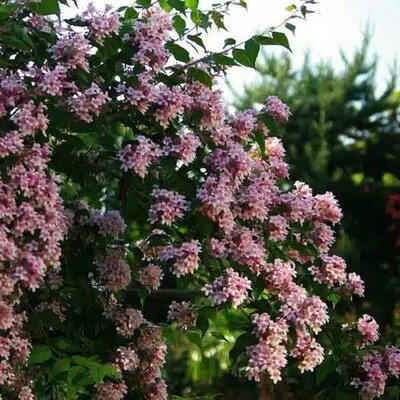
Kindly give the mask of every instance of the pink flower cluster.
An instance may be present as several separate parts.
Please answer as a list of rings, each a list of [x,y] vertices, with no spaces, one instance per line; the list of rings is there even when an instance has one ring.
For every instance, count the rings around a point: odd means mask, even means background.
[[[110,291],[116,292],[125,289],[131,282],[131,273],[129,265],[126,263],[123,250],[114,248],[107,250],[105,257],[99,257],[96,261],[99,282],[101,286]]]
[[[113,237],[117,237],[125,231],[126,225],[123,219],[120,214],[118,210],[112,210],[102,213],[96,209],[92,214],[91,221],[98,226],[98,230],[101,235],[108,235]]]
[[[151,164],[155,162],[162,154],[160,148],[153,142],[149,139],[139,134],[138,138],[138,144],[134,147],[130,144],[127,145],[122,149],[118,152],[118,157],[122,164],[122,168],[125,172],[130,170],[134,172],[142,178],[143,178],[148,174],[148,170]]]
[[[259,342],[258,344],[247,348],[247,353],[249,357],[249,364],[247,368],[247,373],[250,378],[260,382],[262,374],[266,371],[269,375],[272,381],[275,383],[281,380],[281,371],[287,364],[287,354],[286,345],[288,338],[289,327],[285,319],[278,319],[275,323],[271,318],[269,314],[263,313],[262,315],[254,314],[252,317],[252,322],[255,326],[255,332]]]
[[[269,96],[266,100],[264,108],[267,113],[268,113],[274,118],[279,121],[288,121],[291,115],[290,108],[277,97],[275,96]]]
[[[361,369],[359,377],[353,378],[351,385],[359,389],[362,400],[371,400],[382,396],[385,392],[386,382],[389,377],[394,377],[398,378],[400,374],[400,350],[393,347],[388,347],[381,353],[375,352],[363,356],[361,360]]]
[[[166,384],[161,377],[161,369],[165,362],[166,350],[166,346],[162,339],[161,329],[145,320],[141,312],[131,308],[124,309],[112,298],[110,303],[105,305],[104,315],[115,322],[117,334],[126,339],[131,339],[131,342],[127,345],[117,348],[112,358],[114,364],[122,374],[122,377],[132,376],[138,381],[139,387],[145,399],[152,400],[167,400]],[[115,383],[105,382],[106,386],[112,388]],[[125,385],[122,381],[118,385]]]
[[[323,361],[324,350],[316,338],[329,320],[327,304],[303,286],[305,279],[297,270],[309,271],[315,281],[343,294],[364,295],[364,284],[357,274],[347,272],[344,260],[329,253],[335,238],[332,226],[341,220],[341,209],[332,193],[315,195],[306,183],[296,182],[292,190],[284,191],[281,180],[288,178],[288,167],[284,160],[285,151],[280,140],[270,135],[254,110],[247,110],[225,119],[222,93],[193,80],[182,67],[178,83],[168,84],[162,78],[170,56],[165,46],[172,28],[170,16],[157,8],[143,9],[130,34],[126,34],[123,46],[131,46],[132,55],[124,58],[115,80],[108,81],[90,66],[105,39],[119,32],[119,16],[108,7],[100,13],[91,5],[81,18],[86,28],[75,32],[72,26],[49,30],[57,36],[43,65],[27,66],[27,71],[0,71],[0,118],[7,117],[7,131],[0,135],[0,159],[5,161],[0,184],[0,385],[21,381],[20,399],[31,399],[33,394],[17,368],[28,360],[30,345],[22,328],[26,317],[21,300],[24,291],[35,291],[46,281],[54,292],[62,283],[60,246],[69,225],[78,224],[78,231],[70,234],[66,249],[75,254],[81,250],[75,243],[92,246],[96,256],[93,265],[96,273],[89,275],[92,288],[104,306],[104,315],[115,327],[117,342],[110,351],[109,359],[119,371],[118,379],[102,382],[97,387],[97,399],[122,400],[128,393],[128,381],[145,400],[163,400],[167,398],[166,386],[161,373],[167,355],[161,329],[145,319],[141,311],[118,303],[113,294],[127,288],[133,278],[126,257],[131,244],[122,242],[126,224],[118,211],[92,211],[83,203],[75,203],[66,217],[59,195],[57,181],[48,171],[49,147],[42,142],[57,143],[59,137],[45,137],[48,126],[47,108],[72,111],[81,122],[90,124],[106,110],[127,116],[141,133],[133,143],[124,144],[117,156],[124,170],[145,178],[160,186],[160,157],[172,158],[176,172],[193,185],[184,193],[197,192],[197,198],[190,202],[176,191],[175,180],[163,182],[170,190],[155,188],[149,197],[149,223],[165,225],[165,231],[153,231],[147,239],[139,238],[135,249],[142,252],[146,266],[135,269],[134,279],[147,290],[157,290],[163,278],[162,263],[166,263],[177,278],[197,272],[203,260],[201,272],[211,279],[202,290],[214,306],[228,303],[237,309],[258,298],[255,282],[274,307],[273,312],[252,315],[256,344],[247,348],[247,377],[257,380],[266,372],[273,382],[278,382],[290,357],[294,358],[300,371],[311,371]],[[381,354],[373,353],[363,358],[359,377],[352,381],[366,400],[382,395],[388,377],[400,375],[399,349],[388,348]],[[188,234],[175,226],[187,212],[190,222],[199,212],[208,220],[214,236],[206,242],[210,253],[200,257],[203,247],[195,224]],[[172,302],[167,318],[187,329],[196,323],[196,308],[189,302]],[[279,121],[287,121],[291,114],[288,106],[275,96],[269,96],[262,111]],[[379,336],[377,323],[365,314],[356,324],[364,345],[375,342]],[[50,310],[62,319],[68,317],[64,303],[47,296],[35,312]],[[51,21],[45,24],[26,9],[29,30],[54,28]],[[206,261],[209,255],[218,259],[222,271],[217,273]],[[163,235],[167,245],[151,245],[151,236]],[[81,84],[85,73],[96,78],[89,88]],[[116,155],[104,152],[105,165],[112,166]],[[208,65],[197,65],[212,75]],[[35,142],[39,132],[41,145]]]
[[[68,88],[76,90],[75,85],[68,82],[67,77],[67,68],[61,65],[58,65],[52,70],[45,69],[37,72],[36,77],[38,83],[38,87],[42,93],[52,96],[63,96],[63,90]]]
[[[164,275],[162,269],[158,265],[150,264],[145,267],[139,270],[137,278],[138,282],[144,287],[149,290],[157,290],[160,286]]]
[[[201,251],[200,243],[196,240],[193,240],[189,242],[185,242],[179,247],[167,246],[163,248],[160,252],[159,257],[160,261],[174,260],[171,268],[172,273],[178,277],[185,275],[192,274],[198,269],[200,261],[199,255]]]
[[[184,212],[188,210],[189,204],[187,200],[181,195],[175,192],[164,189],[154,189],[152,192],[152,198],[156,201],[151,206],[149,212],[149,221],[153,224],[159,222],[164,225],[171,225],[179,218],[183,218]]]
[[[36,135],[41,133],[40,143],[48,127],[47,109],[41,102],[37,103],[28,96],[28,86],[24,82],[25,78],[31,79],[30,74],[22,71],[17,75],[0,72],[0,117],[8,117],[7,125],[12,126],[11,130],[0,135],[0,159],[4,160],[0,182],[0,373],[0,386],[5,385],[18,393],[19,399],[33,399],[33,395],[27,379],[20,367],[27,362],[31,346],[23,327],[27,317],[21,298],[26,290],[34,292],[42,286],[48,273],[59,269],[61,252],[60,244],[67,230],[67,221],[61,201],[56,177],[50,175],[47,163],[50,155],[50,150],[47,145],[36,143]],[[61,305],[51,301],[47,304],[42,304],[38,309],[50,308],[62,318],[64,310]]]
[[[122,382],[121,383],[115,382],[103,382],[98,385],[97,391],[97,400],[122,400],[127,393],[128,388],[126,384]]]
[[[357,328],[359,332],[360,332],[362,336],[362,340],[364,344],[371,344],[375,342],[379,339],[379,326],[373,317],[365,313],[357,322]]]
[[[135,32],[133,41],[137,49],[134,55],[134,60],[145,69],[150,71],[153,74],[158,73],[165,65],[169,57],[169,55],[164,47],[164,43],[169,36],[169,32],[172,28],[172,24],[168,15],[157,8],[152,8],[144,11],[142,20],[136,22],[133,31]]]
[[[190,302],[186,302],[184,301],[180,303],[174,301],[170,304],[167,319],[172,320],[177,322],[178,326],[185,330],[195,325],[197,318],[197,314],[196,307]]]
[[[87,123],[92,122],[94,116],[99,116],[102,110],[102,108],[110,99],[107,92],[103,92],[96,83],[92,83],[91,87],[87,89],[82,92],[75,94],[68,99],[68,103],[72,110],[78,118]]]
[[[231,268],[226,269],[225,276],[217,277],[212,284],[207,284],[203,289],[204,293],[208,296],[214,305],[218,305],[230,301],[234,307],[240,306],[248,297],[248,293],[251,289],[251,282],[247,277],[242,276]]]
[[[112,6],[106,5],[103,12],[98,11],[94,6],[93,3],[90,3],[87,9],[83,14],[83,20],[88,24],[89,28],[89,36],[93,38],[97,42],[101,44],[105,38],[117,33],[120,27],[119,16],[116,12],[111,12]]]
[[[68,69],[72,69],[81,68],[87,70],[89,66],[88,61],[89,54],[90,50],[90,45],[88,41],[82,33],[68,33],[65,37],[61,37],[57,42],[51,49],[54,60],[60,63],[60,65],[64,66]]]
[[[198,136],[190,132],[186,132],[180,131],[177,140],[173,140],[168,137],[164,141],[163,153],[167,155],[173,156],[177,158],[181,161],[183,165],[188,165],[195,160],[196,154],[197,149],[201,146],[201,142]]]

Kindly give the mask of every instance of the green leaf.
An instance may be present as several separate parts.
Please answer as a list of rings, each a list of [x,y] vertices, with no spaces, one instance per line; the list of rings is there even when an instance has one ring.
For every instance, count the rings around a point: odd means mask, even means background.
[[[284,33],[278,32],[273,32],[272,35],[273,38],[277,44],[282,46],[290,50],[291,51],[290,45],[286,35]]]
[[[211,17],[215,24],[219,29],[223,29],[227,31],[227,30],[224,23],[223,19],[223,15],[220,13],[216,12],[212,12],[211,15]]]
[[[255,140],[257,143],[260,149],[261,156],[264,157],[265,157],[265,148],[266,150],[265,143],[265,139],[266,139],[264,134],[260,132],[256,132],[255,136]]]
[[[21,40],[15,37],[11,36],[0,36],[0,43],[4,43],[7,46],[16,49],[24,51],[28,51],[30,50],[30,46],[28,44]]]
[[[189,332],[187,335],[189,341],[197,346],[201,349],[202,349],[202,339],[198,332]]]
[[[168,0],[169,3],[172,7],[181,12],[184,13],[186,9],[185,2],[180,0]]]
[[[232,66],[237,65],[234,59],[231,57],[226,56],[222,54],[215,54],[213,57],[214,61],[218,64],[221,65],[225,65]]]
[[[132,7],[127,7],[124,14],[124,18],[127,20],[132,20],[137,18],[138,14],[138,12]]]
[[[292,4],[286,7],[286,11],[291,12],[295,11],[297,8],[295,4]]]
[[[316,369],[316,385],[319,386],[324,383],[324,382],[326,378],[330,373],[335,372],[336,367],[336,363],[333,357],[331,356],[327,356],[329,357],[326,357],[322,364]]]
[[[0,19],[4,19],[8,18],[15,8],[10,5],[1,5],[0,8]]]
[[[342,297],[337,293],[332,293],[326,298],[332,302],[333,309],[335,308],[337,303],[341,300]]]
[[[49,15],[53,14],[60,15],[60,11],[59,4],[58,0],[42,0],[38,3],[29,3],[28,6],[32,11],[41,15]]]
[[[173,8],[168,2],[168,0],[159,0],[159,4],[162,9],[167,12],[170,12]]]
[[[192,67],[188,69],[188,71],[193,78],[198,81],[202,83],[211,88],[212,86],[212,78],[206,71],[193,67]]]
[[[204,49],[205,51],[206,49],[206,48],[201,37],[198,35],[189,35],[188,34],[187,39],[193,42]]]
[[[347,393],[340,389],[337,389],[335,395],[335,400],[350,400],[354,399],[354,396]]]
[[[259,55],[260,46],[255,40],[251,39],[245,43],[245,49],[247,56],[251,62],[254,67],[255,67],[255,63],[257,59],[258,53]]]
[[[239,63],[243,65],[248,67],[253,68],[253,65],[249,59],[247,55],[245,50],[241,49],[234,49],[232,52],[233,58]]]
[[[263,45],[279,45],[291,50],[287,37],[284,33],[278,32],[272,32],[272,37],[264,36],[260,35],[254,36],[254,39],[258,44]]]
[[[185,3],[186,7],[187,7],[193,11],[197,10],[199,2],[199,0],[185,0]]]
[[[63,359],[56,361],[56,362],[51,369],[49,374],[49,378],[52,379],[53,379],[58,375],[69,370],[70,368],[70,362],[69,358],[65,358],[67,359]]]
[[[29,364],[39,364],[44,362],[50,359],[52,355],[52,351],[50,347],[47,345],[34,345],[31,352],[29,359]]]
[[[255,341],[255,336],[249,333],[245,333],[240,336],[237,339],[233,348],[230,350],[229,355],[230,360],[235,361],[236,361],[241,354],[246,351],[246,347],[254,343]]]
[[[227,38],[226,40],[225,38],[224,44],[224,48],[228,46],[231,46],[236,44],[236,40],[232,38]]]
[[[136,3],[140,6],[141,6],[145,8],[149,8],[151,5],[152,0],[136,0]]]
[[[189,62],[190,60],[190,55],[188,51],[184,48],[182,46],[178,45],[175,43],[168,43],[167,42],[166,47],[171,53],[175,58],[176,60],[184,62]]]
[[[245,44],[245,49],[234,49],[232,53],[233,56],[236,61],[243,65],[251,68],[255,68],[255,64],[257,57],[259,53],[260,47],[259,43],[253,39],[249,39]]]
[[[175,29],[179,35],[183,35],[185,31],[186,27],[186,23],[184,19],[181,16],[177,15],[173,17],[173,25]]]
[[[205,334],[209,327],[209,322],[207,317],[200,315],[197,319],[196,326],[201,330],[202,334],[203,338]]]
[[[193,23],[197,26],[199,26],[205,29],[209,27],[210,25],[209,19],[207,15],[203,13],[199,10],[196,10],[191,12],[191,19]]]
[[[287,23],[286,22],[285,27],[293,33],[293,35],[295,34],[296,26],[290,23]]]
[[[72,384],[74,384],[87,374],[87,370],[85,367],[81,366],[74,366],[70,368],[68,372],[68,381]]]
[[[211,334],[213,337],[219,340],[221,340],[225,341],[229,343],[228,339],[221,333],[216,331],[212,331]]]

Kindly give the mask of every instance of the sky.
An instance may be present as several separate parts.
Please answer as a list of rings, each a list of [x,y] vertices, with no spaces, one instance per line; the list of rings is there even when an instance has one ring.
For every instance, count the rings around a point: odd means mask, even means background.
[[[320,0],[319,4],[313,7],[316,13],[308,16],[306,21],[296,20],[296,36],[290,38],[293,59],[296,65],[300,65],[307,50],[311,51],[311,56],[314,61],[323,60],[330,60],[335,66],[340,67],[340,50],[344,50],[345,54],[351,54],[356,47],[360,45],[365,27],[368,22],[373,30],[371,46],[371,53],[377,53],[379,57],[378,82],[382,88],[388,76],[388,68],[392,66],[397,58],[400,63],[400,23],[400,0]],[[232,14],[232,27],[234,32],[241,35],[271,25],[283,19],[285,14],[284,8],[289,2],[284,0],[249,0],[249,11],[247,17]],[[241,69],[231,71],[230,78],[239,85],[249,79],[249,72]]]
[[[312,7],[317,12],[308,16],[306,21],[295,20],[296,33],[294,37],[288,32],[293,53],[292,55],[295,65],[300,65],[306,51],[310,51],[312,60],[316,61],[320,60],[331,61],[335,67],[340,68],[340,50],[344,50],[345,54],[350,54],[361,43],[365,26],[368,22],[373,30],[371,53],[377,53],[379,57],[378,82],[378,87],[383,88],[388,76],[388,71],[397,58],[400,62],[400,0],[319,0],[319,4]],[[287,15],[285,8],[297,0],[248,0],[248,11],[239,7],[234,8],[226,20],[226,25],[229,31],[229,35],[239,40],[243,40],[281,22]],[[236,88],[240,88],[243,83],[256,79],[256,73],[245,67],[231,68],[227,77],[234,83]],[[215,50],[220,49],[226,33],[211,32],[206,41],[208,47]],[[117,7],[130,4],[132,0],[108,0],[107,3]],[[89,0],[78,0],[81,10],[85,9]],[[93,0],[96,6],[101,7],[106,3],[102,0]],[[213,0],[200,0],[200,6],[210,4]],[[275,51],[270,46],[267,51]]]

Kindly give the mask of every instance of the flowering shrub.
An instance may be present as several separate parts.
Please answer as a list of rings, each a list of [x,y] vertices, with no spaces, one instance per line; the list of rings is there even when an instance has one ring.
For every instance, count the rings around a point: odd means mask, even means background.
[[[207,331],[210,306],[218,310],[240,309],[244,313],[243,334],[232,348],[232,371],[255,382],[265,378],[275,383],[281,380],[289,363],[302,372],[315,370],[328,357],[343,367],[326,373],[339,374],[335,386],[351,391],[357,388],[365,400],[383,395],[387,381],[400,374],[399,349],[370,347],[379,337],[378,324],[368,315],[341,328],[333,313],[336,303],[365,293],[361,277],[346,271],[345,261],[329,252],[334,240],[333,226],[341,220],[341,210],[332,192],[316,196],[308,185],[298,181],[291,187],[282,143],[266,128],[273,121],[286,122],[291,114],[288,106],[272,95],[260,111],[250,110],[230,116],[224,113],[221,92],[212,88],[216,78],[228,65],[254,66],[260,45],[278,44],[288,47],[286,35],[271,30],[238,45],[230,38],[226,50],[194,59],[183,45],[190,43],[197,49],[204,47],[200,32],[213,24],[223,28],[224,4],[204,13],[196,0],[160,2],[160,7],[143,0],[135,7],[98,11],[91,5],[83,15],[60,23],[44,15],[60,13],[58,2],[42,0],[38,2],[12,1],[0,6],[1,35],[0,108],[0,223],[0,390],[5,399],[92,398],[116,400],[126,398],[167,399],[167,386],[163,372],[167,349],[162,327],[141,309],[148,295],[169,285],[181,289],[200,289],[196,303],[172,301],[162,320],[179,326],[198,345]],[[308,0],[291,8],[289,19],[307,14]]]

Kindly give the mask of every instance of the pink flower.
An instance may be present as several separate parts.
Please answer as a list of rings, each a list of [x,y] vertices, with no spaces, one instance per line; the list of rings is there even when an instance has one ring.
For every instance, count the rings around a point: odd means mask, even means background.
[[[113,364],[121,371],[133,371],[138,367],[139,363],[139,358],[135,350],[130,347],[126,347],[122,346],[117,349],[117,353],[113,360]]]
[[[170,17],[168,14],[157,8],[151,8],[143,11],[143,20],[136,20],[133,30],[135,33],[134,42],[138,49],[134,56],[134,60],[144,68],[153,74],[157,74],[165,65],[169,57],[169,55],[164,47],[164,43],[169,36],[169,32],[172,28]]]
[[[178,326],[185,330],[195,325],[197,318],[197,314],[196,307],[192,303],[184,301],[180,303],[174,301],[170,304],[167,319],[169,320],[173,320],[177,322]]]
[[[364,295],[364,283],[360,276],[358,274],[354,273],[349,273],[348,276],[348,286],[351,292],[352,293],[361,297],[365,296]]]
[[[225,231],[232,230],[234,223],[234,219],[231,208],[231,204],[234,200],[232,188],[229,185],[226,178],[219,179],[212,175],[207,177],[205,181],[199,190],[197,196],[201,203],[200,209],[211,221],[215,222]]]
[[[103,92],[96,83],[92,83],[91,87],[80,93],[74,95],[68,99],[68,103],[72,110],[78,118],[87,123],[93,122],[93,116],[99,116],[102,110],[102,108],[110,99],[107,92]]]
[[[88,62],[87,60],[89,56],[90,47],[89,43],[83,34],[74,32],[63,38],[60,38],[57,42],[51,49],[51,51],[55,60],[58,61],[67,68],[73,69],[77,68],[88,69]]]
[[[152,224],[159,222],[165,225],[171,225],[179,218],[183,217],[185,211],[189,210],[189,204],[182,195],[175,192],[162,189],[154,189],[152,192],[152,196],[155,200],[155,202],[150,208],[149,215],[149,219]]]
[[[83,14],[84,20],[88,23],[89,27],[89,35],[94,38],[95,42],[102,43],[105,38],[111,36],[114,34],[118,33],[119,27],[120,26],[119,17],[116,12],[110,12],[111,7],[106,5],[104,11],[105,12],[100,12],[95,9],[93,3],[90,3],[87,9]]]
[[[331,192],[327,192],[326,194],[320,195],[315,196],[314,203],[314,212],[318,220],[323,221],[334,223],[334,224],[340,221],[342,214],[341,210],[338,204],[338,202],[334,196]]]
[[[172,120],[180,114],[183,113],[189,102],[188,96],[178,87],[170,87],[163,85],[156,86],[152,94],[152,103],[156,106],[155,117],[156,121],[164,128],[167,128],[170,124]]]
[[[386,385],[387,375],[384,371],[382,367],[382,357],[376,353],[372,355],[367,355],[363,357],[361,366],[364,371],[364,376],[362,380],[358,378],[354,379],[351,383],[355,387],[360,389],[361,398],[366,400],[370,400],[376,398],[381,397],[384,393]]]
[[[290,354],[294,358],[298,359],[298,367],[303,374],[306,371],[313,371],[317,366],[321,364],[324,358],[324,350],[322,346],[310,335],[304,330],[297,330],[297,341],[296,345],[292,350]]]
[[[226,242],[222,240],[214,239],[216,238],[211,238],[210,240],[210,244],[211,252],[212,256],[218,258],[222,258],[226,256],[227,255],[227,251]]]
[[[117,329],[118,334],[124,337],[128,338],[133,336],[135,331],[144,323],[144,319],[141,311],[130,308],[125,309],[127,310],[119,310],[116,315],[115,318]]]
[[[385,358],[389,375],[391,376],[395,376],[397,379],[400,375],[400,349],[393,347],[388,347],[385,352]]]
[[[267,224],[270,236],[270,239],[274,241],[280,241],[285,240],[286,237],[288,233],[288,224],[286,218],[282,216],[278,215],[274,216],[271,216],[269,219],[268,224]]]
[[[182,131],[178,133],[178,141],[172,141],[169,137],[168,140],[164,140],[164,145],[163,152],[167,155],[171,155],[178,158],[182,163],[184,165],[188,165],[195,160],[196,154],[197,149],[201,146],[201,142],[198,136],[193,133],[189,132],[184,132]]]
[[[11,131],[5,134],[5,136],[1,137],[0,138],[0,159],[10,155],[15,154],[19,152],[23,149],[23,141],[22,136],[19,132],[15,131]]]
[[[113,291],[117,291],[121,290],[125,288],[130,284],[131,280],[131,273],[129,265],[125,262],[123,250],[118,249],[109,249],[106,254],[105,258],[100,258],[100,257],[96,260],[97,270],[99,277],[100,284],[108,290]]]
[[[128,389],[126,384],[122,382],[121,383],[113,382],[103,382],[98,385],[97,391],[97,400],[122,400],[127,393]]]
[[[195,82],[187,86],[186,92],[191,100],[189,104],[190,109],[194,111],[200,111],[202,116],[200,124],[203,128],[212,129],[214,133],[211,134],[212,138],[218,143],[225,143],[230,135],[229,130],[225,129],[222,133],[217,130],[223,125],[224,118],[222,94],[222,91],[214,91],[210,89],[205,85],[199,82]]]
[[[36,106],[31,102],[27,102],[22,105],[17,111],[13,117],[13,121],[17,126],[23,137],[24,136],[29,135],[33,135],[37,131],[46,132],[48,125],[48,120],[44,113],[46,107],[41,103]]]
[[[58,65],[52,70],[45,70],[38,72],[37,82],[38,88],[44,93],[53,96],[63,96],[63,88],[70,88],[75,87],[67,82],[67,70],[64,66]]]
[[[18,395],[18,400],[35,400],[35,397],[33,393],[31,388],[27,386],[23,386],[20,391]]]
[[[141,135],[137,137],[139,143],[134,147],[129,144],[119,151],[118,156],[119,159],[122,163],[122,169],[125,171],[132,170],[143,179],[147,175],[150,165],[156,161],[160,157],[162,153],[158,145],[157,145],[149,139]]]
[[[252,109],[250,109],[245,111],[236,113],[231,122],[232,127],[234,135],[240,139],[247,140],[249,136],[253,133],[257,125],[257,120],[255,116],[255,111]]]
[[[248,377],[257,381],[260,381],[264,372],[267,372],[273,382],[276,383],[281,380],[281,371],[287,364],[287,351],[284,345],[278,344],[273,346],[269,343],[263,340],[258,344],[247,348],[247,352],[249,359],[247,370]]]
[[[316,281],[320,283],[325,283],[330,289],[336,285],[341,285],[345,284],[347,279],[346,270],[346,263],[341,257],[335,256],[321,255],[322,264],[323,263],[321,267],[311,266],[310,271]]]
[[[116,238],[124,232],[126,228],[126,225],[118,210],[113,210],[107,211],[102,214],[97,209],[93,213],[91,218],[98,227],[100,235],[109,235]]]
[[[218,305],[225,302],[231,301],[234,307],[235,308],[239,306],[247,299],[249,290],[251,290],[251,281],[247,278],[242,276],[231,268],[228,268],[224,276],[219,277],[214,280],[212,284],[206,284],[203,289],[204,293],[208,296],[214,305]]]
[[[291,115],[291,113],[289,107],[284,103],[276,96],[269,96],[266,100],[264,108],[264,110],[268,113],[275,119],[279,121],[288,121]]]
[[[365,314],[358,320],[357,324],[357,328],[360,333],[361,333],[363,342],[365,344],[371,344],[375,342],[379,339],[379,326],[376,322],[375,319],[367,314]]]
[[[192,274],[198,269],[200,261],[199,253],[201,252],[201,246],[197,240],[192,240],[192,241],[183,243],[179,248],[175,248],[171,246],[167,246],[161,250],[159,257],[161,261],[173,260],[172,273],[178,277],[189,274]]]
[[[149,264],[138,272],[138,282],[146,288],[150,290],[154,290],[158,289],[160,285],[164,275],[161,268],[157,265],[153,264]]]
[[[232,235],[230,236],[229,249],[233,260],[241,264],[249,267],[253,273],[257,274],[265,264],[265,255],[264,244],[259,237],[256,232],[245,227],[232,231]]]

